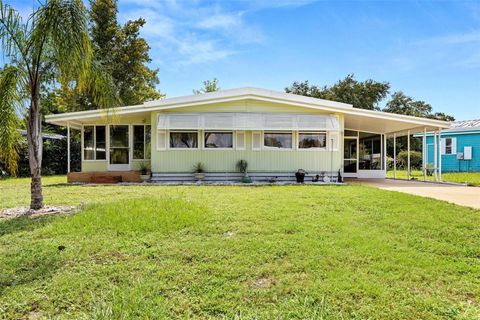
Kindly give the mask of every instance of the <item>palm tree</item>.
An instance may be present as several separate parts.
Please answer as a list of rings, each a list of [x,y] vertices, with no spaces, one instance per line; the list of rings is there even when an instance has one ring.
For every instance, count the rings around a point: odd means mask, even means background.
[[[93,60],[92,46],[88,32],[88,12],[81,0],[46,0],[24,21],[17,11],[0,0],[0,39],[4,55],[8,63],[0,74],[0,157],[10,172],[15,173],[18,154],[14,143],[18,137],[18,114],[26,110],[27,138],[31,179],[31,208],[35,210],[43,208],[43,200],[41,178],[42,149],[40,92],[47,70],[51,65],[55,69],[60,83],[66,85],[74,85],[81,90],[88,90],[99,107],[106,108],[116,107],[119,101],[110,77],[101,70],[101,66]]]

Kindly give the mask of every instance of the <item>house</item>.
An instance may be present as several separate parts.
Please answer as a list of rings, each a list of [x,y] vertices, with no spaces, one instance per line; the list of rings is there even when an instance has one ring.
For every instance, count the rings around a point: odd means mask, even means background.
[[[299,169],[307,170],[309,176],[322,175],[336,179],[339,173],[344,177],[373,178],[383,178],[386,174],[386,139],[394,136],[445,129],[451,127],[447,122],[355,108],[348,104],[256,88],[246,87],[203,94],[151,101],[141,105],[118,108],[112,111],[96,110],[50,115],[46,117],[46,122],[82,131],[82,172],[69,175],[69,181],[83,181],[79,174],[108,173],[113,172],[128,181],[127,175],[147,162],[151,168],[153,181],[179,181],[192,180],[192,168],[196,162],[202,162],[206,168],[206,180],[235,180],[241,177],[236,171],[236,163],[240,160],[248,161],[248,171],[253,180],[294,179],[294,173]]]
[[[437,143],[441,145],[440,152],[441,158],[437,159],[441,166],[442,172],[463,172],[480,171],[480,120],[469,120],[465,121],[451,122],[451,128],[441,132],[440,141],[438,135],[436,138]],[[429,132],[426,139],[427,143],[426,161],[430,166],[434,166],[434,148],[435,142],[433,133]]]

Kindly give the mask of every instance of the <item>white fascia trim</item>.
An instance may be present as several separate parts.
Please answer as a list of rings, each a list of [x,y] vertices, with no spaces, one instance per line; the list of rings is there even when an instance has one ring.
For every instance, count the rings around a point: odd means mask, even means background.
[[[95,110],[75,112],[60,114],[46,116],[46,123],[52,123],[59,121],[64,121],[94,118],[102,116],[110,116],[123,115],[144,112],[158,111],[193,106],[199,106],[214,103],[228,102],[242,100],[257,100],[269,102],[279,103],[318,110],[327,111],[349,115],[353,115],[371,117],[379,119],[398,121],[414,124],[421,126],[432,126],[446,129],[450,128],[450,123],[444,121],[415,117],[384,112],[354,108],[346,104],[331,101],[299,96],[290,94],[276,93],[276,97],[271,97],[263,95],[252,94],[226,95],[224,91],[210,94],[198,95],[199,99],[194,99],[198,96],[190,96],[149,102],[143,105],[135,106],[122,107],[110,110]],[[204,95],[210,95],[206,100]],[[232,94],[236,89],[229,91]],[[286,98],[278,97],[285,95]],[[224,98],[217,98],[219,96]],[[161,105],[158,105],[159,101]]]

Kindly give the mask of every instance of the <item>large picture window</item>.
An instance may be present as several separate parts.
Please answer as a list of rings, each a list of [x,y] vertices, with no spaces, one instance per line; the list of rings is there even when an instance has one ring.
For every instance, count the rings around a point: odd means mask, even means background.
[[[301,149],[324,148],[326,147],[326,133],[324,132],[299,132],[298,135],[298,148]]]
[[[290,132],[265,132],[264,135],[264,147],[268,149],[268,148],[287,149],[292,149],[292,133]]]
[[[150,159],[151,150],[151,129],[150,125],[133,125],[133,159]]]
[[[83,133],[83,150],[84,160],[106,160],[106,126],[91,126],[84,126]]]
[[[205,132],[204,135],[204,147],[207,148],[225,148],[229,149],[233,148],[233,132]]]
[[[198,132],[170,132],[170,148],[188,149],[192,149],[198,148]]]

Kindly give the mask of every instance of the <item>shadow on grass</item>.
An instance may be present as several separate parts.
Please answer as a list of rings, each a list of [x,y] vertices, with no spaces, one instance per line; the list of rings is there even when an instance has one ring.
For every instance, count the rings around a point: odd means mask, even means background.
[[[27,216],[23,216],[12,218],[4,218],[0,219],[0,237],[9,234],[25,231],[32,231],[39,228],[43,227],[52,222],[56,217],[52,215],[50,216],[33,217]]]

